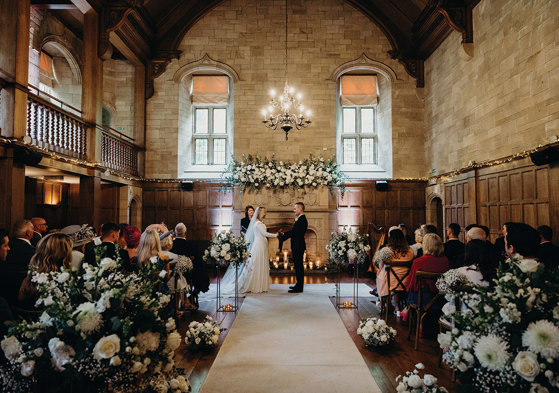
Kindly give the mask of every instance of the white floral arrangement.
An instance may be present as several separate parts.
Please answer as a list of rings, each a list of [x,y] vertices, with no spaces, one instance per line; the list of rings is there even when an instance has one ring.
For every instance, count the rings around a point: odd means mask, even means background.
[[[360,324],[357,330],[357,334],[363,338],[367,347],[378,347],[387,345],[395,341],[397,331],[391,327],[387,325],[385,321],[379,318],[369,317],[360,321]]]
[[[311,155],[306,159],[298,162],[278,161],[273,157],[270,159],[249,155],[239,160],[233,159],[222,175],[226,186],[230,187],[239,184],[242,190],[274,189],[301,188],[305,187],[314,188],[321,186],[326,186],[332,189],[337,186],[343,193],[347,176],[341,172],[333,157],[328,160]]]
[[[436,286],[440,293],[445,294],[453,294],[461,289],[470,282],[466,276],[462,273],[455,269],[451,269],[446,272],[440,276],[436,282]]]
[[[230,263],[235,264],[240,264],[244,262],[249,258],[250,254],[248,250],[248,246],[243,236],[235,236],[232,231],[222,231],[215,234],[214,237],[209,246],[205,251],[203,259],[206,263],[212,263],[226,264]]]
[[[353,263],[361,264],[366,261],[370,247],[368,244],[368,235],[361,235],[358,231],[354,232],[350,229],[345,229],[340,233],[333,233],[329,243],[326,247],[326,249],[329,253],[329,259],[331,263],[338,265]]]
[[[419,374],[419,369],[424,369],[424,365],[421,363],[417,363],[413,371],[407,371],[405,376],[400,375],[396,378],[396,382],[399,382],[395,390],[399,393],[448,393],[447,389],[443,387],[439,387],[437,384],[438,379],[432,375],[428,374],[424,374],[423,379]]]
[[[395,257],[394,253],[390,247],[383,247],[375,254],[374,258],[374,262],[377,267],[379,267],[384,264],[390,261]]]
[[[466,306],[466,310],[457,310],[449,315],[456,325],[451,331],[439,334],[438,341],[444,352],[443,360],[457,371],[458,380],[471,392],[480,392],[508,391],[513,392],[550,392],[559,390],[559,271],[546,271],[544,265],[534,260],[518,257],[510,259],[500,266],[493,287],[476,287],[472,293],[460,295]]]
[[[220,323],[209,316],[206,316],[206,319],[202,322],[193,321],[189,325],[186,333],[185,342],[191,350],[208,349],[212,349],[217,345],[221,332],[227,329],[222,328]]]
[[[174,272],[178,274],[184,274],[193,270],[193,264],[192,260],[188,257],[181,255],[179,255],[176,261],[175,267],[174,268]]]
[[[39,298],[35,304],[44,311],[37,322],[22,322],[11,328],[0,344],[8,363],[0,368],[0,384],[9,392],[33,392],[40,386],[42,392],[78,391],[105,392],[111,389],[122,393],[187,392],[191,389],[188,381],[178,373],[174,365],[174,353],[182,341],[168,307],[170,297],[158,291],[165,271],[160,260],[149,264],[137,273],[127,275],[120,270],[120,262],[105,257],[95,266],[84,264],[81,273],[65,270],[48,273],[33,273],[32,281],[37,287]]]

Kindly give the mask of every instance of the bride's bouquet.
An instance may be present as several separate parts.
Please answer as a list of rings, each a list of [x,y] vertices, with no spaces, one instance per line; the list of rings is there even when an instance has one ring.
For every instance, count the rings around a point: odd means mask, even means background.
[[[368,244],[367,235],[362,235],[357,231],[352,233],[351,229],[347,230],[344,229],[341,233],[333,233],[329,243],[326,247],[330,255],[329,259],[331,263],[338,265],[349,263],[355,263],[359,264],[364,263],[367,259],[367,254],[370,249]]]
[[[384,320],[378,318],[370,317],[360,321],[359,327],[357,330],[357,334],[363,338],[367,347],[377,347],[384,346],[393,342],[397,333],[396,330],[388,326]]]
[[[48,273],[32,273],[32,281],[39,292],[36,304],[44,311],[37,322],[24,321],[11,328],[0,344],[7,363],[0,368],[0,384],[9,392],[33,392],[39,388],[43,392],[83,391],[92,392],[105,392],[111,389],[123,393],[142,392],[149,393],[158,391],[186,392],[190,390],[189,382],[178,373],[174,366],[174,352],[181,344],[181,336],[176,330],[169,306],[170,296],[158,292],[166,273],[158,261],[149,264],[137,274],[125,274],[119,268],[120,262],[104,257],[95,267],[84,263],[82,272],[65,270]]]
[[[208,248],[205,251],[203,259],[206,263],[214,264],[220,264],[225,265],[229,263],[236,264],[240,264],[246,261],[249,257],[248,246],[243,236],[235,236],[232,231],[223,231],[216,233]]]

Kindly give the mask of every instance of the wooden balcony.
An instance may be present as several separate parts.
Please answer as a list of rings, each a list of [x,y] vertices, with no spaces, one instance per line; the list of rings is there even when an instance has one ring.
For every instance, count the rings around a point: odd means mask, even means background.
[[[27,111],[27,129],[26,134],[31,144],[52,152],[69,157],[87,161],[87,150],[86,125],[81,116],[82,112],[78,109],[67,104],[55,97],[39,90],[35,87],[29,85]],[[112,128],[106,126],[94,125],[101,134],[101,162],[105,167],[134,176],[138,176],[138,154],[141,149],[136,146],[132,138]]]

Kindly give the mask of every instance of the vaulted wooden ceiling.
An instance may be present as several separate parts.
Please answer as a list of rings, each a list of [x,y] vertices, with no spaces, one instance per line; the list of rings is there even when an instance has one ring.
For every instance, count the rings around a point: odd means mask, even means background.
[[[100,36],[99,55],[106,58],[110,52],[109,33],[114,32],[147,66],[148,91],[152,86],[153,79],[162,73],[169,62],[180,55],[178,48],[185,34],[196,22],[213,8],[220,4],[223,0],[87,0],[100,14]],[[452,31],[456,30],[462,33],[463,43],[473,43],[472,10],[480,0],[344,0],[360,10],[382,29],[391,43],[390,55],[403,63],[408,73],[417,79],[417,87],[423,87],[423,63]],[[32,3],[66,3],[70,0],[33,0]]]

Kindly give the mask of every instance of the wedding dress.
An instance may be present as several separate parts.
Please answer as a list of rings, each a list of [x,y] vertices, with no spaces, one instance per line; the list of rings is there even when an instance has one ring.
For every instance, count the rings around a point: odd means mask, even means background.
[[[238,271],[238,282],[239,292],[244,293],[250,292],[253,293],[267,292],[269,289],[269,256],[268,237],[277,237],[277,234],[268,233],[265,224],[258,220],[259,208],[257,208],[254,214],[245,236],[245,239],[248,244],[248,249],[251,255],[247,261],[239,266]],[[231,296],[234,294],[235,278],[235,267],[231,264],[221,280],[221,294],[224,296]]]

